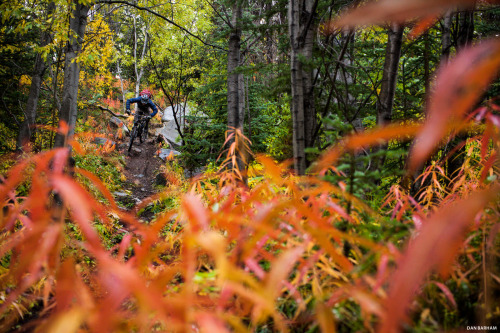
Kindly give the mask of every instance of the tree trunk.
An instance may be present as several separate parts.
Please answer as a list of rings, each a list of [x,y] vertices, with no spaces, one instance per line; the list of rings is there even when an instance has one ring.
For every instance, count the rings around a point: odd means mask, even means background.
[[[422,36],[424,39],[424,52],[423,56],[424,60],[424,83],[425,95],[428,96],[430,91],[429,89],[430,87],[430,52],[431,52],[430,48],[429,33],[427,32]]]
[[[73,135],[77,117],[77,101],[78,89],[80,66],[76,59],[81,48],[87,22],[87,16],[90,6],[81,4],[77,2],[70,18],[69,26],[72,34],[70,37],[66,47],[66,53],[63,88],[63,95],[59,119],[66,122],[69,126],[69,131],[66,136],[57,133],[55,141],[55,147],[62,147],[67,145],[67,139]]]
[[[31,139],[34,132],[34,127],[37,111],[37,107],[44,73],[47,67],[47,62],[43,60],[42,55],[37,54],[29,93],[25,111],[25,118],[20,128],[16,144],[16,149],[21,150]]]
[[[227,85],[228,130],[238,130],[243,134],[244,114],[244,87],[243,74],[237,72],[237,68],[241,65],[241,23],[243,0],[235,0],[233,5],[230,25],[231,29],[228,46],[228,61],[227,70],[228,74]],[[237,147],[235,152],[236,158],[236,165],[231,164],[231,168],[237,168],[241,173],[246,167],[246,152],[242,150],[242,147]],[[236,141],[238,145],[240,140],[235,136],[227,143],[228,147]],[[242,181],[247,182],[244,175]]]
[[[449,57],[452,44],[451,34],[452,16],[452,11],[450,10],[444,15],[443,19],[442,32],[442,55],[443,61],[447,61]]]
[[[48,61],[43,59],[40,53],[37,53],[35,61],[34,70],[27,102],[25,110],[25,118],[20,128],[16,144],[16,148],[19,150],[32,139],[33,132],[33,127],[35,123],[39,96],[44,73],[48,66]],[[42,32],[40,46],[42,47],[47,46],[50,40],[51,26],[48,29]],[[51,17],[55,8],[55,2],[49,2],[47,9],[47,17]]]
[[[448,155],[448,152],[455,151],[448,158],[445,165],[446,174],[450,179],[449,187],[451,188],[453,183],[454,178],[460,174],[462,166],[465,160],[466,145],[462,145],[470,136],[467,132],[460,133],[447,144],[444,151],[444,155]],[[456,47],[458,53],[460,49],[471,45],[473,41],[474,27],[474,10],[466,10],[457,14],[458,22],[458,28],[457,43]],[[461,145],[459,149],[456,148]]]
[[[229,37],[228,50],[228,61],[227,70],[228,74],[227,85],[227,96],[228,118],[228,125],[229,129],[233,128],[237,128],[241,129],[243,126],[243,120],[240,116],[241,112],[240,94],[242,85],[242,75],[236,72],[237,67],[240,65],[241,53],[241,30],[240,23],[242,11],[241,1],[236,0],[232,8],[231,27],[231,32]]]
[[[473,40],[474,30],[474,10],[466,10],[458,14],[459,20],[459,26],[457,38],[457,49],[462,48],[471,44]]]
[[[292,96],[291,108],[293,123],[293,144],[294,164],[295,172],[300,175],[305,174],[307,163],[305,153],[305,148],[312,146],[313,142],[316,123],[315,107],[314,103],[313,88],[312,71],[307,69],[307,65],[303,64],[300,59],[311,59],[312,55],[314,34],[313,23],[317,2],[313,0],[301,0],[303,1],[290,0],[288,6],[288,13],[289,33],[291,45],[291,88]]]
[[[123,82],[122,71],[121,69],[119,59],[117,62],[117,73],[119,77],[121,90],[121,100],[123,107],[124,109],[125,108],[126,102],[124,86]],[[123,109],[122,111],[126,111],[127,110]]]
[[[397,81],[397,75],[402,43],[402,38],[404,27],[398,24],[392,24],[388,30],[388,40],[386,48],[386,53],[380,92],[379,97],[379,101],[377,105],[377,124],[380,126],[388,125],[392,120],[393,105]]]
[[[252,139],[251,114],[249,100],[249,79],[247,76],[246,81],[245,88],[245,92],[246,104],[245,102],[246,107],[247,119],[248,125],[248,129],[247,136],[250,142],[252,141]]]
[[[52,81],[52,95],[51,116],[51,120],[49,124],[50,125],[56,128],[57,124],[56,114],[58,114],[61,109],[61,103],[57,94],[57,89],[59,82],[59,75],[61,68],[61,61],[63,52],[62,48],[57,48],[56,53],[57,57],[56,58],[56,67],[54,72],[52,68],[49,68]],[[50,135],[50,142],[49,146],[52,150],[53,144],[55,140],[55,134],[51,132]]]
[[[138,59],[137,54],[138,38],[137,33],[136,19],[134,15],[134,67],[136,79],[135,86],[135,96],[139,96],[142,77],[144,74],[144,68],[141,64],[146,54],[147,47],[148,41],[148,27],[144,28],[143,32],[144,34],[144,41],[140,59]],[[135,110],[137,111],[138,105],[136,104]]]
[[[380,91],[377,104],[377,126],[384,126],[389,125],[392,121],[393,106],[396,87],[397,85],[397,78],[402,42],[402,38],[404,27],[398,24],[391,24],[388,30],[388,41],[386,47],[386,52]],[[375,170],[380,169],[383,165],[385,161],[385,156],[373,158],[370,169]],[[373,153],[387,149],[387,144],[383,144],[374,147],[372,151]]]
[[[238,121],[239,119],[238,127],[242,132],[242,134],[244,129],[245,109],[245,87],[244,76],[245,75],[242,74],[238,75]]]

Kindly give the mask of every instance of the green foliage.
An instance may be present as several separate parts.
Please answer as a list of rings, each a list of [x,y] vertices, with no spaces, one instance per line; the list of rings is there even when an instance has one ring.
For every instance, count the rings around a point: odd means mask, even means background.
[[[86,170],[96,175],[106,186],[111,192],[120,190],[123,185],[122,178],[122,165],[124,157],[115,153],[112,157],[105,157],[89,153],[84,155],[75,155],[74,158],[76,167]],[[100,196],[98,189],[97,190],[91,181],[84,177],[78,176],[79,180],[95,195]]]
[[[186,117],[187,127],[184,132],[184,143],[181,149],[182,154],[181,159],[184,167],[189,170],[206,165],[216,160],[220,154],[219,150],[224,141],[224,133],[227,128],[227,117],[226,90],[224,77],[214,74],[205,76],[206,83],[194,91],[192,95],[195,112]]]
[[[275,159],[279,161],[283,161],[293,157],[292,146],[292,116],[290,112],[290,108],[288,96],[284,95],[282,101],[277,103],[268,103],[265,107],[264,113],[267,117],[263,120],[268,126],[265,127],[266,131],[266,136],[263,142],[266,147],[265,152],[267,153]]]
[[[13,4],[5,2],[0,5],[2,9],[1,13],[3,18],[0,23],[0,79],[2,83],[0,90],[2,101],[0,116],[0,154],[15,150],[15,142],[20,124],[24,119],[22,108],[26,100],[30,82],[30,78],[33,68],[35,55],[31,46],[31,42],[39,36],[39,30],[35,29],[30,30],[23,34],[24,30],[20,28],[19,17],[26,14],[25,10],[21,7],[5,9]],[[9,17],[9,12],[13,15]]]
[[[402,149],[408,146],[404,143],[394,141],[384,150],[361,149],[354,153],[344,156],[340,159],[335,173],[326,174],[324,179],[329,181],[333,184],[342,183],[350,193],[363,200],[367,200],[373,208],[379,207],[385,195],[393,184],[398,182],[400,178],[404,175],[404,166],[407,149]],[[322,138],[322,143],[325,147],[340,144],[342,137],[353,134],[353,126],[342,121],[338,115],[333,114],[323,119],[325,129]],[[318,155],[321,151],[316,148],[311,148],[307,150],[312,160],[316,159]],[[362,120],[365,126],[369,128],[373,125],[373,117],[369,116]],[[378,160],[384,160],[384,166],[376,168],[372,165]]]

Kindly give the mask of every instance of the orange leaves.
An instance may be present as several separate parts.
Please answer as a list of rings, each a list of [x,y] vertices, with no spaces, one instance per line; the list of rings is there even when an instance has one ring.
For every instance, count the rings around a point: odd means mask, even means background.
[[[249,188],[228,177],[221,183],[211,175],[197,180],[190,193],[183,196],[179,208],[163,213],[148,223],[141,223],[131,215],[119,210],[111,194],[96,177],[84,170],[76,170],[96,185],[108,202],[106,207],[93,198],[74,180],[65,173],[67,151],[57,150],[33,158],[34,173],[39,178],[31,184],[38,193],[58,193],[64,206],[51,205],[54,210],[48,210],[47,200],[39,201],[34,192],[25,200],[12,204],[16,217],[24,211],[35,212],[22,218],[30,222],[2,245],[1,254],[15,248],[17,266],[9,271],[14,281],[26,281],[5,301],[11,304],[18,294],[47,274],[55,285],[48,292],[57,305],[42,327],[55,331],[64,328],[76,330],[83,325],[91,331],[190,331],[255,331],[268,320],[276,330],[286,332],[299,318],[307,318],[309,325],[318,325],[323,331],[334,332],[341,323],[332,307],[348,301],[359,304],[366,329],[372,330],[376,318],[382,320],[381,332],[397,328],[417,290],[429,273],[435,270],[446,273],[475,215],[488,203],[496,187],[444,208],[425,220],[427,211],[396,186],[385,202],[394,208],[394,216],[399,218],[415,209],[423,220],[417,234],[403,255],[392,245],[379,244],[356,232],[356,228],[372,222],[363,220],[362,215],[379,217],[338,187],[312,176],[297,177],[267,157],[259,156],[255,185]],[[417,131],[418,125],[400,128],[390,127],[347,138],[338,151],[352,150],[384,140],[402,137]],[[132,226],[108,252],[102,244],[94,227],[96,219],[106,223],[108,212]],[[64,219],[76,222],[83,237],[77,242],[66,242]],[[440,167],[435,165],[424,177],[439,186]],[[20,179],[2,184],[4,193],[10,193],[22,177],[15,167],[12,174]],[[452,305],[455,299],[445,284],[434,282]],[[94,261],[92,272],[83,268],[82,255]],[[329,169],[333,160],[330,151],[319,164]],[[353,210],[348,213],[344,207],[346,199],[353,200]],[[335,225],[340,222],[354,227],[341,232]],[[85,248],[76,257],[65,249]],[[347,242],[352,246],[349,254],[344,253],[343,245]],[[374,255],[381,263],[367,267]],[[144,202],[162,199],[165,193]],[[287,314],[278,309],[293,307]],[[183,230],[173,232],[178,226]]]
[[[24,292],[40,281],[47,280],[44,284],[43,293],[44,300],[53,299],[48,296],[55,291],[59,307],[57,313],[44,325],[50,332],[72,327],[77,331],[88,308],[72,307],[75,297],[83,297],[88,301],[90,297],[85,291],[85,286],[75,278],[75,264],[71,259],[62,265],[60,262],[72,238],[65,235],[69,228],[65,223],[68,216],[77,223],[84,236],[85,247],[91,251],[105,251],[93,226],[95,212],[105,221],[106,214],[104,208],[84,190],[82,186],[65,174],[73,172],[68,164],[69,152],[67,148],[59,148],[24,160],[11,170],[8,180],[1,187],[2,195],[7,195],[15,202],[8,210],[8,214],[2,217],[2,226],[10,228],[10,232],[2,231],[2,237],[6,237],[7,241],[2,243],[0,253],[2,258],[11,251],[10,263],[2,281],[8,281],[15,287],[3,304],[2,311]],[[32,184],[27,198],[17,198],[14,193],[15,187],[22,181]],[[115,208],[112,198],[103,185],[95,176],[86,174],[103,191]],[[57,281],[54,289],[51,281]],[[71,215],[66,215],[68,209]]]
[[[58,282],[55,289],[55,294],[57,298],[56,312],[63,313],[74,307],[75,303],[78,305],[78,308],[85,308],[89,309],[93,307],[92,298],[89,291],[76,271],[75,263],[71,257],[63,263],[56,277]]]
[[[401,139],[407,139],[412,137],[420,130],[420,125],[416,124],[410,125],[399,125],[395,124],[386,127],[378,128],[358,134],[347,137],[338,145],[331,148],[320,157],[318,161],[314,165],[313,170],[316,172],[324,173],[346,152],[359,150],[363,148],[380,144],[390,140]]]
[[[60,175],[54,175],[51,182],[54,188],[61,196],[63,200],[71,209],[72,214],[77,222],[91,246],[99,246],[100,242],[96,232],[94,230],[91,225],[92,217],[92,205],[94,201],[89,194],[69,177]]]
[[[224,146],[228,146],[225,150],[226,154],[226,158],[222,162],[222,167],[232,170],[234,176],[236,176],[239,180],[243,180],[247,176],[242,173],[248,164],[249,156],[252,153],[250,148],[251,142],[243,133],[240,128],[232,128],[227,131],[226,130]],[[224,151],[219,157],[220,159]]]
[[[380,1],[373,1],[352,10],[330,24],[328,31],[333,31],[334,28],[347,26],[349,27],[370,25],[377,24],[382,24],[388,22],[403,22],[417,18],[426,17],[443,14],[448,9],[452,9],[457,6],[473,6],[476,0],[407,0],[403,1],[395,0],[382,0]]]
[[[286,251],[279,257],[275,260],[266,280],[265,293],[274,300],[280,293],[283,281],[287,280],[288,276],[290,273],[293,267],[298,261],[298,260],[304,251],[302,247],[298,246],[298,247],[293,248]]]
[[[416,137],[414,147],[409,162],[409,169],[414,170],[427,158],[446,134],[448,130],[459,129],[465,114],[473,108],[483,92],[499,72],[500,64],[500,40],[496,39],[483,42],[477,45],[462,51],[455,58],[440,69],[438,73],[434,91],[430,97],[429,107],[425,124]]]
[[[409,39],[413,39],[416,38],[433,26],[439,18],[435,15],[431,15],[424,18],[415,25],[408,36]]]
[[[466,232],[476,216],[498,192],[498,186],[478,193],[455,203],[448,205],[425,221],[420,233],[409,245],[405,253],[399,262],[399,266],[392,278],[386,305],[386,313],[382,321],[379,332],[399,332],[399,326],[406,316],[406,311],[418,288],[428,273],[436,269],[442,276],[449,272],[450,266],[464,238]]]
[[[42,330],[47,332],[62,333],[73,333],[79,332],[80,327],[83,320],[83,311],[78,308],[74,308],[64,312],[62,312],[57,315],[55,315],[51,318],[50,323],[43,326]]]
[[[485,184],[472,184],[465,190],[445,186],[449,179],[440,165],[432,163],[418,180],[431,183],[415,199],[398,186],[393,186],[383,205],[390,206],[393,219],[414,222],[413,238],[402,256],[395,245],[379,243],[372,239],[387,239],[377,234],[390,220],[382,218],[340,186],[336,186],[313,175],[297,177],[289,172],[287,163],[279,164],[264,156],[257,156],[255,167],[249,175],[234,166],[245,160],[249,142],[236,131],[228,135],[228,155],[220,173],[198,177],[189,194],[183,194],[183,189],[169,189],[169,194],[181,194],[180,206],[159,214],[147,224],[118,208],[112,195],[97,177],[84,170],[75,170],[92,182],[105,198],[106,204],[100,203],[67,173],[68,150],[57,150],[39,155],[14,167],[6,181],[0,185],[1,200],[8,207],[1,224],[10,230],[1,240],[0,256],[4,258],[11,250],[13,263],[4,281],[21,281],[6,300],[6,307],[38,280],[47,277],[45,296],[57,304],[43,327],[53,331],[86,328],[91,331],[202,331],[233,332],[258,331],[263,324],[272,323],[272,329],[284,332],[302,319],[312,331],[317,324],[324,332],[334,332],[342,322],[342,311],[332,311],[332,306],[340,307],[344,301],[358,304],[366,331],[374,331],[374,322],[381,321],[380,332],[397,331],[417,291],[431,272],[436,271],[446,276],[468,230],[498,189],[494,187],[483,192],[472,192]],[[426,125],[394,125],[350,136],[322,156],[313,169],[321,174],[331,171],[341,155],[392,140],[405,140],[417,134],[415,165],[423,161],[426,149],[432,148],[444,137],[427,122],[437,121],[441,127],[452,126],[452,116],[462,119],[486,81],[468,70],[444,69],[441,75],[453,80],[471,79],[466,85],[452,84],[455,89],[472,89],[462,96],[451,88],[441,88],[438,81],[436,91],[455,108],[434,116],[443,105],[433,101]],[[498,142],[496,114],[480,112],[487,121],[487,138],[477,144],[477,155],[483,159],[483,178],[495,172],[497,154],[491,151],[490,141]],[[129,225],[113,235],[114,244],[102,244],[103,238],[96,230],[103,223],[110,223],[109,215]],[[479,45],[479,51],[471,51],[482,75],[497,64],[496,56]],[[27,198],[16,198],[14,189],[27,177],[23,171],[32,169],[31,192]],[[432,281],[453,307],[456,302],[451,290],[439,281]],[[167,197],[166,191],[143,201],[139,208],[147,207]],[[468,107],[454,103],[453,98],[466,99]],[[459,195],[471,192],[467,198],[452,204]],[[251,178],[249,188],[240,181],[247,176]],[[184,180],[178,179],[171,184],[182,184]],[[421,136],[430,135],[427,143]],[[394,244],[403,244],[404,237]]]
[[[99,179],[98,177],[84,169],[76,168],[75,171],[80,174],[84,176],[92,182],[99,190],[103,196],[107,199],[109,204],[110,204],[112,209],[117,209],[117,207],[115,201],[113,197],[109,191]]]
[[[223,322],[219,319],[206,313],[199,313],[196,319],[199,324],[201,333],[211,333],[213,332],[228,333],[230,332],[226,327]]]
[[[175,158],[174,153],[173,155],[173,151],[171,151],[167,157],[167,160],[170,161],[174,160]]]
[[[354,221],[346,212],[336,195],[343,196],[343,191],[314,177],[295,177],[286,169],[286,165],[279,165],[266,156],[257,156],[258,165],[254,167],[253,176],[259,179],[251,189],[237,186],[229,187],[227,182],[213,187],[209,180],[200,179],[193,187],[192,193],[198,192],[210,200],[203,205],[198,197],[185,196],[182,205],[183,212],[191,227],[185,230],[198,236],[184,244],[196,244],[203,249],[202,253],[208,252],[215,262],[211,267],[217,275],[222,298],[227,292],[251,309],[241,309],[240,317],[251,314],[250,318],[254,325],[270,316],[277,322],[284,322],[274,309],[279,298],[292,299],[300,305],[293,316],[300,316],[307,308],[306,301],[299,291],[300,287],[314,284],[315,293],[327,297],[332,284],[344,283],[355,265],[342,252],[343,241],[352,242],[367,249],[389,253],[383,246],[357,236],[342,232],[333,226],[339,220]],[[320,324],[325,327],[333,327],[334,319],[325,312]],[[192,249],[185,253],[184,263],[193,258]],[[208,219],[210,223],[209,229],[200,227],[199,220],[203,226]],[[361,211],[363,206],[355,201],[354,206]],[[245,270],[239,269],[242,264]]]
[[[271,177],[271,178],[273,182],[278,184],[282,182],[283,170],[284,172],[283,167],[281,167],[274,162],[270,157],[263,155],[259,155],[257,156],[257,160],[265,169],[265,174],[267,177]]]
[[[320,327],[322,332],[324,332],[335,333],[336,331],[335,322],[331,309],[326,306],[323,302],[319,301],[318,301],[316,305],[316,311],[319,324]]]

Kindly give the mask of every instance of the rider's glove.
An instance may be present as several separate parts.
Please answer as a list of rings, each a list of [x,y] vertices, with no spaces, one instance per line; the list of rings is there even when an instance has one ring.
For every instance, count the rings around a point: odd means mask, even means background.
[[[153,116],[149,115],[145,117],[148,119],[148,120],[152,118],[152,117]]]
[[[130,109],[126,109],[126,113],[130,115],[131,112]]]

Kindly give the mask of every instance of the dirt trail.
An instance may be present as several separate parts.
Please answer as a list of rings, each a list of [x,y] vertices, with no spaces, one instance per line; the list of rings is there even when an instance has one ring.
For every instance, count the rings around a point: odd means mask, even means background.
[[[119,146],[119,152],[125,156],[126,163],[124,173],[126,177],[125,189],[129,191],[131,195],[127,198],[117,199],[120,201],[134,201],[138,203],[145,198],[150,196],[156,193],[155,186],[156,177],[159,169],[163,162],[157,155],[157,146],[154,139],[149,139],[142,143],[141,144],[138,137],[134,142],[130,155],[127,151],[128,145],[128,140]]]

